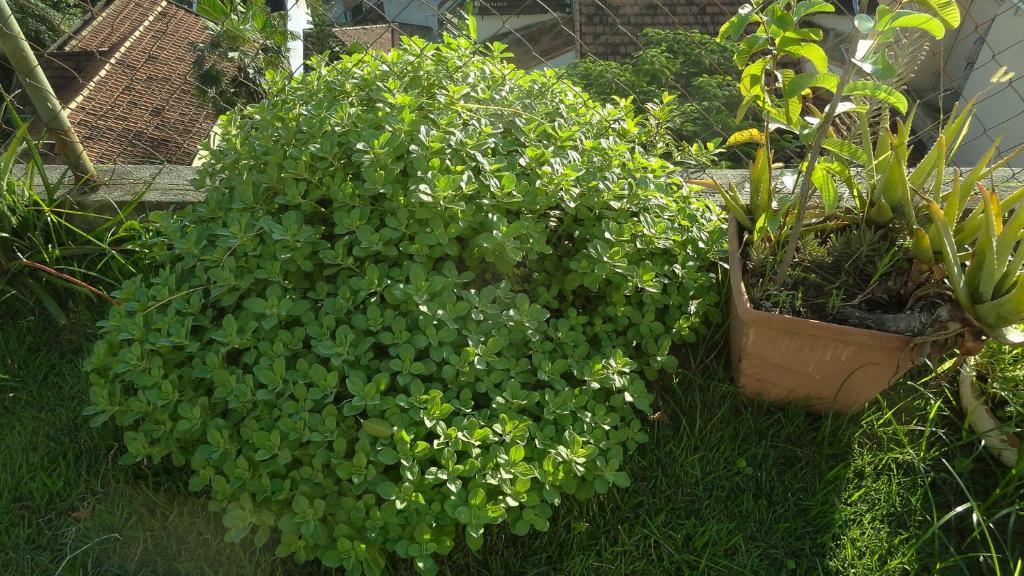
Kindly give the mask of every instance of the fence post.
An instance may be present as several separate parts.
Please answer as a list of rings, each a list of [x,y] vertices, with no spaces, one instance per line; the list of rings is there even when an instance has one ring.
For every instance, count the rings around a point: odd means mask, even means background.
[[[26,93],[30,98],[40,120],[46,129],[52,133],[58,148],[72,172],[78,180],[92,180],[95,176],[95,171],[62,106],[46,77],[9,6],[7,0],[0,0],[0,47],[17,75]]]

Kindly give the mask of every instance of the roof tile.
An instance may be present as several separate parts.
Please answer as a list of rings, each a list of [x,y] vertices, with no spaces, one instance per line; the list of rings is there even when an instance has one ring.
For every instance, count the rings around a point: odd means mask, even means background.
[[[397,45],[400,32],[389,23],[375,25],[338,27],[334,29],[335,36],[347,46],[357,43],[369,49],[388,51]]]
[[[150,0],[111,0],[105,4],[95,17],[83,23],[81,27],[73,33],[60,48],[66,51],[79,50],[103,50],[120,44],[138,29],[152,14],[158,2]]]
[[[64,68],[49,76],[56,92],[69,107],[69,118],[91,159],[98,164],[125,163],[191,164],[201,143],[207,138],[216,120],[210,108],[194,94],[191,71],[192,45],[208,38],[207,21],[191,11],[164,0],[113,0],[93,19],[85,23],[55,52],[51,52],[45,60],[51,69]]]

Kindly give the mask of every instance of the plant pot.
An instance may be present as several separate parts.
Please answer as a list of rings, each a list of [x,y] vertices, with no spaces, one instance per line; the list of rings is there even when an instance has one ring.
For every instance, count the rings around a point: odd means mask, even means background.
[[[978,388],[975,377],[976,372],[972,361],[969,359],[962,364],[959,379],[959,388],[961,401],[968,421],[972,429],[981,437],[984,446],[994,457],[1007,466],[1012,468],[1016,465],[1020,457],[1022,440],[1016,435],[995,416],[984,400]]]
[[[751,307],[743,280],[743,264],[740,252],[742,243],[740,226],[733,218],[729,221],[730,313],[730,345],[733,376],[744,395],[775,403],[802,404],[812,412],[851,412],[859,408],[883,391],[904,374],[913,364],[912,337],[851,327],[756,310]]]

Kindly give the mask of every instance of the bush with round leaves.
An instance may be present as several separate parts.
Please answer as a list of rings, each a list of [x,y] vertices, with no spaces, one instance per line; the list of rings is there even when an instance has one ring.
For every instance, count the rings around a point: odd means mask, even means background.
[[[251,535],[259,545],[273,539],[279,554],[347,568],[350,574],[380,573],[388,551],[411,560],[427,574],[462,536],[473,550],[481,545],[485,527],[505,522],[514,534],[547,529],[553,507],[568,493],[582,498],[630,483],[623,459],[646,438],[641,418],[653,401],[645,383],[675,368],[672,344],[693,339],[717,307],[711,261],[723,238],[716,210],[687,192],[667,164],[644,147],[656,136],[629,108],[598,105],[550,72],[525,73],[506,63],[496,50],[449,38],[434,44],[411,40],[393,52],[353,54],[332,65],[316,64],[274,97],[223,120],[221,140],[196,179],[207,200],[160,221],[167,248],[154,275],[125,283],[89,361],[93,423],[111,420],[124,427],[125,462],[169,460],[192,468],[190,489],[208,492],[233,541]]]

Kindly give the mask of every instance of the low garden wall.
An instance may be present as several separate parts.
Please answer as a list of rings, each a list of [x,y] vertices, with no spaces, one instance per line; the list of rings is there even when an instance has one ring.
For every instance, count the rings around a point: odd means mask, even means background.
[[[81,209],[90,212],[102,212],[129,205],[138,198],[137,209],[144,212],[159,210],[196,203],[204,199],[204,194],[193,187],[191,182],[199,168],[187,166],[159,165],[109,165],[97,167],[98,177],[97,184],[91,191],[79,194]],[[1002,198],[1024,186],[1024,169],[1001,168],[996,170],[986,185],[993,185]],[[748,174],[747,170],[711,170],[687,172],[684,177],[696,179],[714,179],[722,183],[733,182],[745,194],[744,185]],[[48,178],[55,181],[62,179],[70,180],[66,167],[54,165],[47,167]],[[953,168],[946,169],[946,181],[952,181]],[[794,170],[781,170],[776,172],[784,177],[792,174]],[[717,194],[707,192],[717,200]]]

